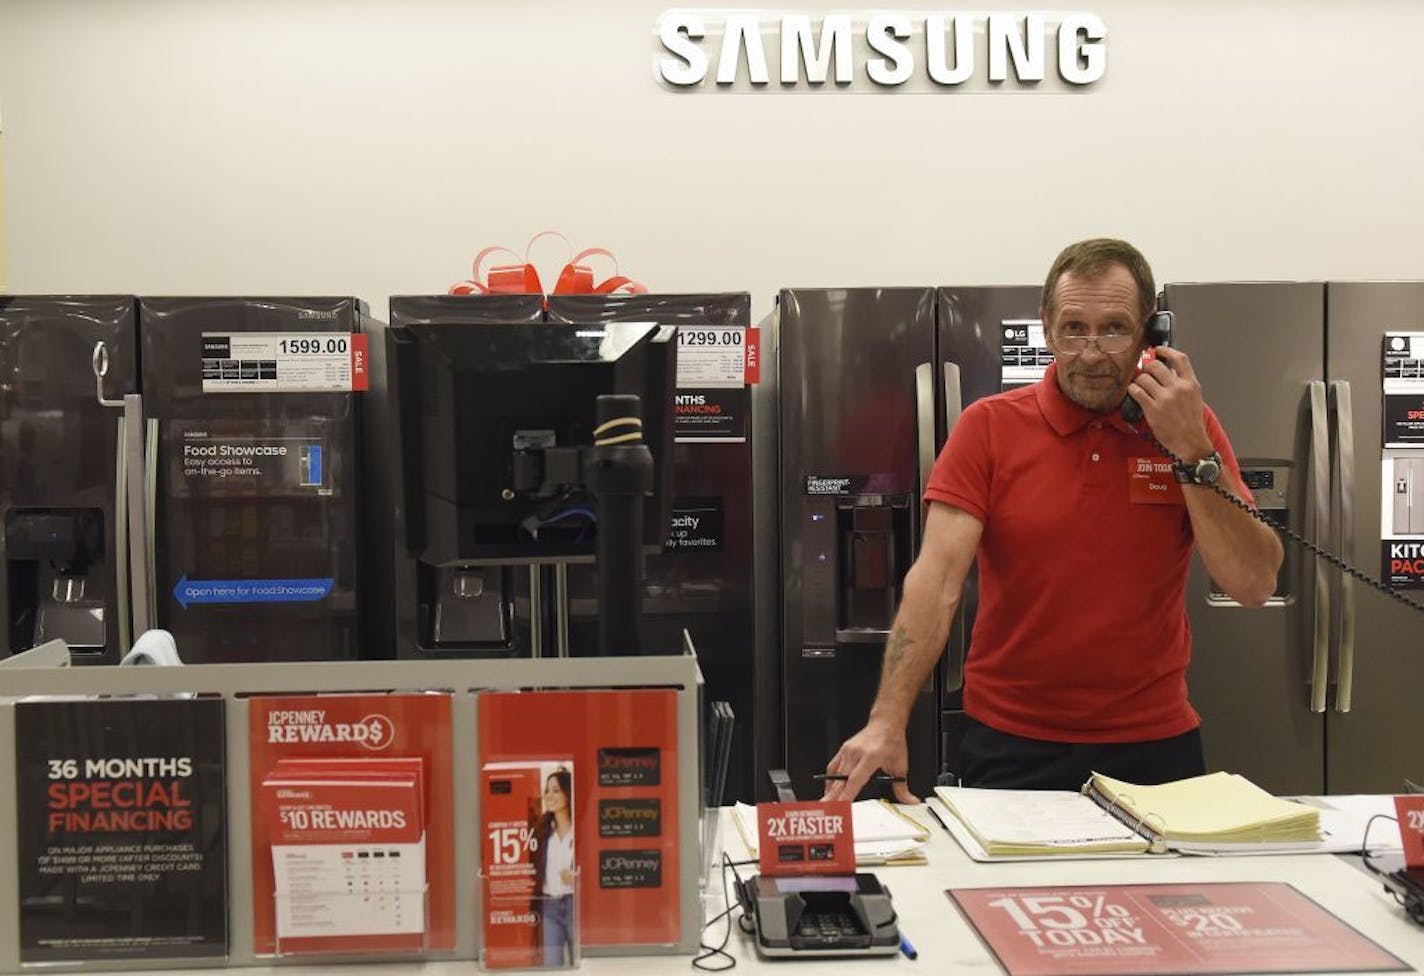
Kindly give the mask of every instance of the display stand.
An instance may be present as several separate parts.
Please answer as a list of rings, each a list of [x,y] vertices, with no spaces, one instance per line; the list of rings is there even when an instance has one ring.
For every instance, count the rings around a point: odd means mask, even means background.
[[[226,959],[104,959],[44,966],[49,971],[143,970],[308,963],[326,965],[371,961],[371,954],[298,958],[259,956],[253,950],[252,835],[248,730],[250,696],[289,693],[313,694],[379,690],[416,692],[436,690],[452,693],[456,937],[453,951],[399,953],[384,958],[407,960],[475,960],[478,956],[477,890],[480,878],[478,761],[479,691],[661,688],[675,693],[677,816],[665,829],[675,831],[678,869],[674,891],[680,922],[675,940],[666,943],[582,946],[584,956],[691,954],[697,949],[702,918],[698,891],[700,790],[698,730],[702,678],[694,655],[524,660],[477,660],[201,665],[167,668],[20,668],[4,671],[0,684],[0,834],[10,848],[0,860],[0,975],[34,971],[19,961],[19,867],[13,844],[17,833],[15,700],[27,696],[93,696],[215,694],[222,696],[227,731],[227,798],[229,953]]]

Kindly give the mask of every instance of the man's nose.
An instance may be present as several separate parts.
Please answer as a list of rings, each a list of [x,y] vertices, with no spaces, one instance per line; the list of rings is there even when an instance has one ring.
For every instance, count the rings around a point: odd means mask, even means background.
[[[1102,360],[1108,358],[1096,341],[1089,341],[1080,355],[1080,358],[1089,362],[1097,362]]]

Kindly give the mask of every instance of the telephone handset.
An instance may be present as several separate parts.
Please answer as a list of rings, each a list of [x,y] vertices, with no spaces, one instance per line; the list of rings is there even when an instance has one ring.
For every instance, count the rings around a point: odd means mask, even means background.
[[[1158,310],[1148,317],[1145,324],[1144,343],[1146,347],[1170,346],[1171,342],[1174,317],[1172,311]],[[1141,406],[1129,395],[1125,395],[1121,410],[1123,418],[1132,425],[1141,421],[1143,417]]]

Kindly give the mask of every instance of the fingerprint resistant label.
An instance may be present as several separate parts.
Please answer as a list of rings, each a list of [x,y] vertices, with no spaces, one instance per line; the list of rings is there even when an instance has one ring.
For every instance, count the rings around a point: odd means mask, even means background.
[[[661,763],[660,750],[655,747],[624,747],[620,748],[599,748],[598,753],[598,782],[600,786],[658,786],[661,781]]]
[[[656,888],[662,886],[662,856],[660,850],[629,850],[625,851],[601,851],[599,858],[599,884],[601,888],[613,889],[642,888]]]
[[[659,836],[661,832],[661,804],[658,798],[639,799],[633,798],[621,800],[600,799],[599,804],[599,836],[604,837],[630,837]]]

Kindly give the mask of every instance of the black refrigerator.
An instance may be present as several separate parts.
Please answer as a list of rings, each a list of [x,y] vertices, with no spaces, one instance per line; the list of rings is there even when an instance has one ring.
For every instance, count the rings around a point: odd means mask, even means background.
[[[774,725],[776,697],[757,661],[754,600],[751,393],[743,378],[732,385],[699,386],[713,379],[686,370],[686,361],[698,353],[688,342],[732,348],[739,332],[744,343],[750,322],[750,296],[746,293],[550,296],[547,319],[576,326],[618,321],[644,321],[679,326],[679,379],[675,402],[671,520],[664,551],[646,556],[641,632],[644,649],[678,653],[684,629],[691,636],[705,680],[708,699],[730,702],[736,717],[724,799],[752,802],[756,791],[754,745],[765,724]],[[568,567],[570,652],[577,655],[596,647],[596,566]]]
[[[921,499],[935,457],[963,407],[974,399],[1041,377],[1047,356],[1037,318],[1038,288],[1002,287],[795,289],[782,290],[774,319],[779,422],[780,548],[785,761],[798,795],[813,796],[821,791],[812,774],[823,769],[841,742],[864,723],[877,688],[885,646],[904,576],[918,551],[923,515]],[[943,772],[954,772],[962,726],[962,678],[975,605],[975,584],[971,577],[941,665],[919,693],[909,723],[910,787],[922,796]]]
[[[355,659],[360,649],[361,578],[358,455],[362,389],[369,374],[366,337],[369,321],[364,305],[352,298],[140,298],[142,381],[147,429],[145,488],[151,511],[148,561],[153,570],[156,625],[172,632],[185,663]]]
[[[0,512],[4,525],[0,616],[5,621],[4,654],[16,653],[57,637],[66,640],[76,663],[115,664],[132,641],[125,488],[122,397],[138,391],[138,375],[134,299],[130,296],[0,296]],[[96,381],[95,362],[105,368],[102,380]]]
[[[378,657],[495,657],[528,655],[547,629],[538,597],[539,566],[491,565],[444,567],[431,566],[411,557],[406,537],[407,525],[401,481],[402,456],[395,420],[398,413],[384,324],[376,322],[371,333],[372,382],[365,406],[365,455],[367,580],[373,591],[390,597],[370,604],[366,614],[366,655]],[[389,297],[390,325],[398,328],[433,325],[497,325],[543,322],[542,295],[404,295]]]

